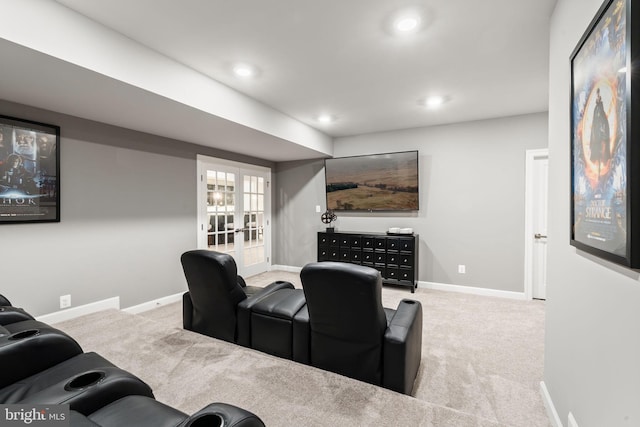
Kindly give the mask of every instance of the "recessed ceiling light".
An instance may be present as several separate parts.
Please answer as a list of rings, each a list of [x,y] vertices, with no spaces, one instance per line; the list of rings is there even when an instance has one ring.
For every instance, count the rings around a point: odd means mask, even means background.
[[[416,30],[420,22],[419,18],[415,16],[405,16],[400,18],[395,22],[394,26],[396,30],[401,33],[407,33]]]
[[[317,120],[322,123],[331,123],[335,121],[336,120],[335,116],[334,116],[327,114],[322,114],[317,117]]]
[[[421,100],[419,103],[424,106],[430,108],[434,109],[438,108],[443,104],[449,100],[449,98],[444,96],[430,96]]]
[[[248,78],[253,77],[256,73],[256,68],[248,64],[237,64],[233,67],[233,71],[236,76],[244,78]]]
[[[425,101],[425,105],[433,107],[436,107],[442,105],[444,101],[444,98],[440,96],[434,96],[427,98]]]

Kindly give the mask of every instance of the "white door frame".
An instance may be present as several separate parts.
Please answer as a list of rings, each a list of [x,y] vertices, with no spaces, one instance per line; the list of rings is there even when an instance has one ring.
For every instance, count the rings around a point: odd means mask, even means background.
[[[525,167],[525,210],[524,251],[525,255],[524,264],[524,291],[526,300],[533,300],[533,265],[532,265],[534,246],[534,241],[531,237],[535,234],[533,213],[534,205],[534,169],[533,165],[536,158],[545,157],[549,157],[549,151],[547,147],[544,149],[538,149],[526,150]]]
[[[211,164],[230,167],[236,169],[242,172],[258,171],[266,174],[268,178],[269,197],[265,197],[264,203],[265,215],[265,228],[264,230],[265,254],[267,266],[267,270],[271,269],[271,188],[270,184],[272,180],[271,172],[271,168],[249,164],[197,154],[197,178],[196,182],[197,190],[197,248],[207,248],[207,235],[205,226],[208,222],[206,210],[202,208],[207,206],[204,198],[204,194],[201,190],[202,181],[205,171],[205,164],[210,165]],[[239,182],[238,185],[243,185]]]

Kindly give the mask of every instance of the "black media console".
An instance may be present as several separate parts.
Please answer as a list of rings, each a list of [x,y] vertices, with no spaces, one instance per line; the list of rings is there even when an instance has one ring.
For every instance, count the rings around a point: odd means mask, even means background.
[[[397,285],[410,287],[413,294],[417,285],[418,269],[418,254],[419,242],[418,235],[413,234],[407,235],[391,235],[382,233],[328,232],[318,232],[318,238],[317,257],[318,261],[331,261],[346,262],[373,267],[380,271],[383,279],[383,284]]]

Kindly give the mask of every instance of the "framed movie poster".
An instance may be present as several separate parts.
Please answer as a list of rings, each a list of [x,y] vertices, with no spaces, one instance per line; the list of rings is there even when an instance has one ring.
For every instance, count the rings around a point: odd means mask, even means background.
[[[0,224],[35,222],[60,222],[59,146],[60,128],[56,126],[0,115]]]
[[[635,91],[631,65],[638,56],[637,52],[639,45],[633,27],[638,21],[635,17],[639,13],[631,8],[632,0],[606,0],[585,32],[571,56],[571,244],[579,249],[611,261],[634,268],[639,266],[638,229],[638,179],[640,154],[637,150],[640,135],[638,131],[640,106]]]

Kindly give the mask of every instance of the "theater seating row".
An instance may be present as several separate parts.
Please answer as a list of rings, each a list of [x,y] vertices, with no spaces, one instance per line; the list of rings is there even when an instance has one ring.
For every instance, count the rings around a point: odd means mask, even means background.
[[[248,286],[238,274],[234,259],[228,254],[207,250],[192,250],[183,254],[181,260],[189,291],[183,295],[183,325],[186,329],[377,385],[405,394],[411,394],[421,359],[422,333],[422,306],[417,300],[403,299],[395,309],[384,308],[381,301],[382,283],[379,271],[365,266],[334,262],[310,263],[301,270],[302,289],[295,289],[290,282],[276,281],[263,288]]]
[[[8,299],[0,294],[0,359],[2,371],[0,378],[0,404],[39,405],[69,405],[69,420],[71,426],[96,426],[177,427],[220,426],[265,427],[256,415],[235,406],[219,403],[209,405],[191,416],[155,400],[151,389],[145,382],[128,372],[119,368],[95,352],[85,353],[73,338],[61,331],[35,319],[23,309],[13,307]]]

